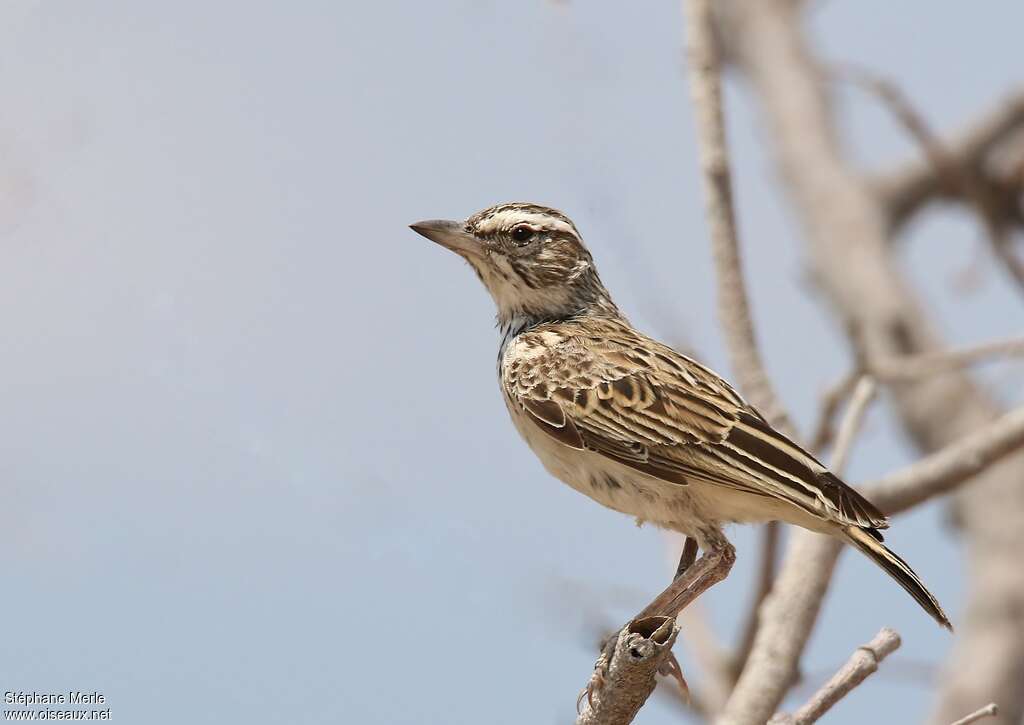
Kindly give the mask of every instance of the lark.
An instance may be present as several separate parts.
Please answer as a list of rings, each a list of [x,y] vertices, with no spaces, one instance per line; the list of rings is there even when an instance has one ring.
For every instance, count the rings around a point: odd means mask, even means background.
[[[501,389],[515,427],[551,474],[604,506],[684,535],[706,552],[730,547],[722,529],[725,524],[782,521],[832,536],[854,546],[889,574],[943,627],[952,628],[945,612],[909,565],[884,545],[881,530],[888,527],[887,518],[865,498],[834,475],[812,455],[772,427],[732,386],[705,366],[636,330],[613,302],[573,221],[557,210],[531,203],[505,203],[480,211],[464,221],[430,220],[410,225],[413,230],[461,256],[472,267],[495,301],[501,340],[497,366]]]

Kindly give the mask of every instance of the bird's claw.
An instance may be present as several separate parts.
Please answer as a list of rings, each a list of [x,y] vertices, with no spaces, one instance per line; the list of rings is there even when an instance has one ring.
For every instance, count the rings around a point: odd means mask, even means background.
[[[679,662],[673,653],[669,652],[667,659],[658,667],[658,674],[665,676],[670,676],[674,678],[678,684],[687,702],[690,700],[690,693],[688,685],[683,675]]]

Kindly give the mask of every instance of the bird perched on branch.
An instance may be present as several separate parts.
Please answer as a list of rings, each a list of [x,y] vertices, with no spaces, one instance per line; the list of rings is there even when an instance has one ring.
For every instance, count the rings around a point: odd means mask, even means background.
[[[705,551],[729,547],[721,528],[724,523],[780,520],[832,536],[854,546],[887,572],[943,627],[951,626],[941,607],[908,564],[884,545],[880,530],[889,526],[886,517],[859,493],[842,482],[806,451],[777,431],[722,378],[704,366],[634,329],[614,304],[574,223],[560,211],[530,203],[508,203],[490,207],[462,221],[430,220],[410,225],[413,230],[461,256],[471,265],[495,301],[501,335],[498,369],[503,396],[515,426],[551,474],[607,507],[686,535]]]

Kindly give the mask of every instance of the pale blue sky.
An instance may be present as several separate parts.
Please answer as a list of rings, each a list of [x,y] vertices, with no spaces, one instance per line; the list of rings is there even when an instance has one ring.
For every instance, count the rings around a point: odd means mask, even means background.
[[[550,2],[36,2],[13,0],[0,6],[0,333],[4,339],[0,460],[4,643],[0,688],[31,691],[100,690],[120,723],[567,723],[590,670],[601,630],[622,623],[668,581],[671,557],[661,533],[597,506],[549,478],[513,432],[495,386],[493,309],[471,270],[405,228],[422,217],[463,216],[500,200],[532,200],[563,208],[584,232],[609,287],[636,323],[729,372],[712,309],[714,287],[697,179],[678,3]],[[810,22],[820,50],[832,61],[864,64],[897,80],[939,129],[955,128],[1021,81],[1017,52],[1024,5],[835,1],[817,4]],[[805,278],[799,238],[764,150],[764,134],[743,89],[730,82],[727,101],[741,224],[758,324],[771,373],[801,426],[810,425],[821,390],[845,371],[848,353]],[[901,631],[905,645],[880,674],[834,711],[830,723],[856,723],[877,713],[879,700],[899,719],[917,719],[930,706],[929,684],[900,677],[915,663],[940,662],[951,640],[897,587],[866,562],[847,554],[805,663],[810,683],[821,679],[885,624]],[[1019,301],[987,258],[979,291],[957,295],[951,279],[976,257],[978,226],[954,211],[915,224],[901,257],[950,340],[980,341],[1020,331]],[[956,620],[961,610],[961,562],[936,504],[896,522],[889,540],[921,573]],[[843,91],[844,129],[856,157],[869,167],[905,158],[914,149],[876,101],[857,91]],[[885,472],[913,457],[882,404],[871,416],[850,468],[853,482]],[[735,529],[740,564],[705,603],[723,640],[733,638],[756,556],[754,529]],[[1007,401],[1022,399],[1022,369],[1006,365],[985,372]],[[655,697],[638,722],[680,722],[672,705]],[[681,645],[677,651],[695,683],[701,675]]]

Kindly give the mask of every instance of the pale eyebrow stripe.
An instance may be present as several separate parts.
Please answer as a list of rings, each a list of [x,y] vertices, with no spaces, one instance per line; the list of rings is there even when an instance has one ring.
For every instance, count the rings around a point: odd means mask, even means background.
[[[519,210],[510,210],[497,213],[482,225],[487,232],[493,232],[515,223],[523,223],[534,226],[548,228],[557,231],[570,233],[578,237],[578,233],[572,225],[556,217],[541,213],[532,213]]]

